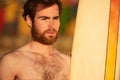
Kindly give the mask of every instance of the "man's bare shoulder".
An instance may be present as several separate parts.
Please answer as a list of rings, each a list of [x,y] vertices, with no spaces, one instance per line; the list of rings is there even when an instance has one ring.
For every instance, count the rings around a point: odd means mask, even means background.
[[[18,62],[16,62],[17,58],[16,56],[17,56],[15,51],[10,52],[6,53],[5,54],[1,56],[0,61],[0,80],[2,78],[9,79],[6,77],[10,77],[10,79],[14,77],[15,77],[15,75],[17,72],[17,66]]]
[[[18,52],[14,51],[10,51],[12,52],[8,52],[1,56],[0,61],[0,63],[4,63],[2,64],[9,63],[14,63],[15,59],[17,59],[17,54],[16,53]]]

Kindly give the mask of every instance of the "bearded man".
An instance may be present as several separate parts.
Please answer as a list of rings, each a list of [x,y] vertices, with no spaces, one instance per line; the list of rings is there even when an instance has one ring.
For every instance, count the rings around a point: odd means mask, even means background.
[[[60,17],[62,10],[62,5],[60,0],[27,0],[24,6],[24,9],[23,16],[26,22],[31,29],[32,36],[32,40],[29,43],[22,47],[11,52],[9,52],[1,57],[0,62],[0,80],[69,80],[69,75],[70,61],[70,57],[63,54],[56,50],[53,46],[53,44],[56,40],[58,35],[60,24]]]

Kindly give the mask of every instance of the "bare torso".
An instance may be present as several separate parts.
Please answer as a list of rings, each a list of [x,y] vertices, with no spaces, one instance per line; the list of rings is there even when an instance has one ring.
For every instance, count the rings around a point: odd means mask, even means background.
[[[31,43],[27,45],[14,51],[8,53],[2,56],[2,58],[0,58],[0,80],[69,80],[70,64],[70,57],[61,53],[51,46],[49,46],[49,47],[45,45],[45,46],[38,44],[38,46],[35,42],[33,47],[31,44]]]
[[[45,56],[41,55],[38,53],[23,51],[16,51],[10,55],[15,55],[16,59],[15,62],[16,66],[17,64],[16,69],[17,67],[16,71],[16,75],[14,76],[14,80],[69,80],[69,63],[70,65],[69,57],[65,55],[61,54],[59,54],[59,52],[54,53],[54,54],[49,56]]]

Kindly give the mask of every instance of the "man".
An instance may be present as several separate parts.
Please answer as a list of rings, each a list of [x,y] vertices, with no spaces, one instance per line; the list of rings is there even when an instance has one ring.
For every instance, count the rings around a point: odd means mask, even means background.
[[[60,23],[60,17],[61,11],[62,9],[60,0],[29,0],[25,3],[24,7],[24,11],[23,16],[25,18],[26,22],[31,29],[32,36],[33,38],[31,42],[30,42],[26,45],[12,52],[10,52],[6,54],[3,56],[2,57],[0,61],[0,80],[69,80],[69,75],[70,59],[69,57],[63,54],[62,54],[53,47],[52,44],[56,41],[58,34]]]

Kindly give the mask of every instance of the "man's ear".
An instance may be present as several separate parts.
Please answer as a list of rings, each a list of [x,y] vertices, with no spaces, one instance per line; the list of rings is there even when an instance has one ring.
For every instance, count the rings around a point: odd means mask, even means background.
[[[32,27],[32,21],[29,15],[27,15],[26,18],[26,22],[29,27]]]

